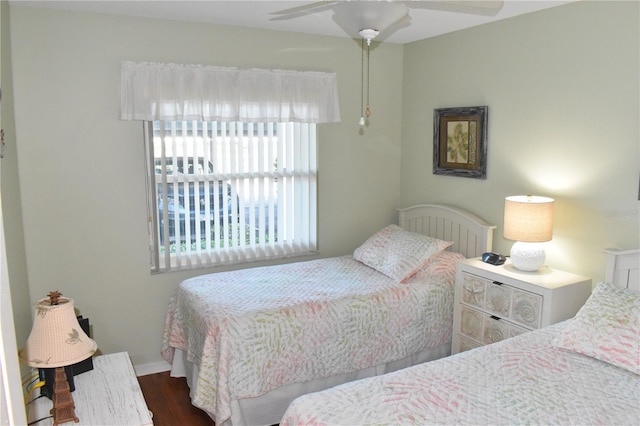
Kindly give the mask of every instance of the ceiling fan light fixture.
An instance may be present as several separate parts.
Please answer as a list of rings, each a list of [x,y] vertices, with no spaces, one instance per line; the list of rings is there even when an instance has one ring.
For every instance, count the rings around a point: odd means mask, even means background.
[[[379,33],[379,31],[374,29],[370,29],[366,28],[368,29],[363,29],[359,31],[360,36],[367,41],[367,44],[370,45],[372,39],[373,40]]]

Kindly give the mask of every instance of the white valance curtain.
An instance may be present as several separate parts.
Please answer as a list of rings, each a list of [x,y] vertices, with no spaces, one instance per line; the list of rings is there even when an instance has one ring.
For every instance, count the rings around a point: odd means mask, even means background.
[[[243,69],[213,66],[123,62],[121,66],[121,120],[162,120],[173,121],[192,120],[215,121],[324,123],[340,121],[336,73],[256,69]]]

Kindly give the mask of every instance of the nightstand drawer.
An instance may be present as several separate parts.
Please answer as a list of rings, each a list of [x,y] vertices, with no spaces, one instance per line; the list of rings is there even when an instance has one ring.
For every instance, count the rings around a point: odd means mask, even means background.
[[[506,318],[510,316],[511,308],[511,303],[513,291],[511,287],[493,282],[485,281],[487,289],[486,292],[486,298],[484,306],[485,309],[493,314],[502,318]]]
[[[488,344],[495,343],[510,337],[526,332],[530,330],[511,323],[507,321],[499,319],[490,316],[484,318],[483,335],[483,343]]]
[[[513,290],[511,313],[509,318],[518,323],[535,329],[539,328],[540,322],[540,317],[542,305],[542,296],[524,291],[520,290]]]
[[[520,334],[529,330],[511,322],[475,309],[462,305],[460,308],[460,314],[461,318],[459,330],[454,331],[460,333],[460,336],[473,341],[478,345],[495,343],[504,339],[510,337]]]
[[[483,338],[484,320],[485,314],[476,310],[462,305],[460,309],[461,315],[460,329],[455,331],[478,342],[482,342]]]
[[[531,293],[500,282],[487,279],[468,273],[463,273],[462,290],[462,303],[475,307],[489,314],[504,319],[508,319],[521,325],[536,330],[540,325],[541,312],[543,299],[541,295]]]

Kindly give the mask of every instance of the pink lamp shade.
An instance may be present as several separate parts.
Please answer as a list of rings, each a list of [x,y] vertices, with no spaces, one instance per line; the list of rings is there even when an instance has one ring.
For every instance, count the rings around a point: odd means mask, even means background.
[[[57,305],[52,305],[49,298],[44,298],[34,303],[35,315],[32,330],[23,348],[19,350],[19,357],[29,366],[41,368],[51,368],[68,366],[84,360],[91,356],[97,349],[97,343],[87,336],[79,324],[75,313],[73,299],[60,298]]]

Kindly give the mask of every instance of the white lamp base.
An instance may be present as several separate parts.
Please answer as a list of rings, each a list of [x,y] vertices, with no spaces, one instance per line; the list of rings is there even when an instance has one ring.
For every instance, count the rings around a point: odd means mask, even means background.
[[[530,272],[539,270],[544,264],[546,257],[543,244],[542,243],[538,243],[516,242],[512,247],[510,253],[511,262],[516,269]]]

